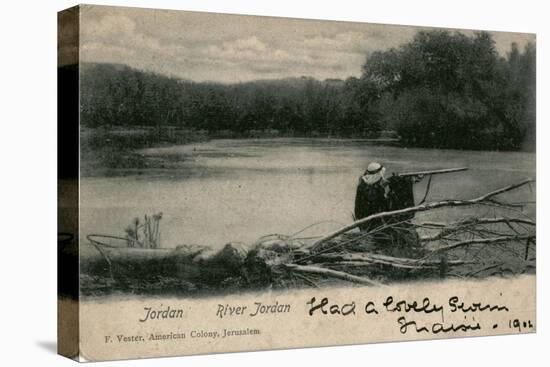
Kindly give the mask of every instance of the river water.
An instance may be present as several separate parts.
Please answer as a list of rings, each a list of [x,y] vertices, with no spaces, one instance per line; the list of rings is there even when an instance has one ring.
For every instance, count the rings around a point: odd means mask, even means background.
[[[433,180],[428,200],[439,200],[449,198],[470,198],[529,177],[535,177],[535,154],[519,152],[481,152],[450,150],[415,149],[373,145],[364,141],[316,139],[245,139],[241,140],[215,140],[205,143],[141,150],[150,162],[167,162],[167,168],[146,169],[131,175],[112,177],[90,177],[81,179],[81,235],[96,233],[124,236],[124,230],[134,217],[162,212],[161,231],[161,246],[172,247],[182,244],[197,244],[219,247],[230,241],[250,243],[261,236],[273,233],[292,234],[311,224],[324,222],[306,231],[312,235],[320,235],[352,221],[352,216],[355,192],[359,177],[370,161],[379,161],[387,167],[387,173],[468,166],[468,172],[436,176]],[[424,214],[429,219],[445,220],[465,214],[452,211]],[[534,186],[531,192],[526,188],[511,196],[512,200],[535,201]],[[416,185],[415,193],[417,200],[423,196],[427,179]],[[534,216],[534,206],[528,205],[525,210]]]

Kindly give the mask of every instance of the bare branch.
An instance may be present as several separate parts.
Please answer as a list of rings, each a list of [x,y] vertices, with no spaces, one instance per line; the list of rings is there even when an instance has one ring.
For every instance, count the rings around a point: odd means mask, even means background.
[[[327,254],[319,255],[319,260],[329,262],[330,266],[337,265],[342,265],[367,266],[370,264],[379,264],[392,266],[398,268],[412,269],[435,268],[439,267],[442,263],[438,260],[434,260],[430,261],[423,259],[397,258],[389,256],[376,254],[356,253],[351,254]],[[446,261],[446,266],[458,266],[473,263],[468,261],[456,260]]]
[[[525,235],[521,236],[506,236],[489,238],[479,239],[479,238],[468,240],[463,241],[440,247],[434,250],[433,250],[431,254],[426,257],[431,257],[434,253],[438,253],[454,249],[460,247],[462,247],[474,244],[492,244],[504,242],[508,242],[512,240],[518,240],[516,241],[531,239],[535,237],[534,235]]]
[[[427,203],[420,205],[403,209],[393,211],[377,213],[361,219],[355,222],[329,234],[314,243],[311,247],[312,251],[314,251],[322,244],[350,230],[375,219],[390,217],[398,215],[420,212],[431,210],[443,207],[448,207],[467,206],[479,204],[485,202],[492,197],[518,188],[535,181],[532,179],[528,179],[519,183],[507,186],[470,200],[447,200],[436,202]]]
[[[443,222],[424,222],[417,224],[418,226],[433,227],[439,228],[444,227],[453,227],[466,224],[485,224],[508,223],[520,223],[535,226],[536,222],[527,219],[517,218],[496,217],[494,218],[472,218],[455,222],[451,222],[447,223]]]
[[[374,286],[383,286],[383,284],[367,278],[358,276],[343,272],[314,266],[306,266],[291,264],[287,264],[286,267],[291,271],[307,273],[322,275],[347,281],[360,284]]]

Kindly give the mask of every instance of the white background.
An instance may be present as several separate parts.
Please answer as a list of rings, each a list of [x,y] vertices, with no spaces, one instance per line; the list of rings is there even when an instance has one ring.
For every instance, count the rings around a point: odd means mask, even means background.
[[[56,332],[56,12],[77,3],[72,1],[11,1],[3,1],[0,16],[0,92],[0,127],[1,192],[0,211],[2,228],[0,238],[0,366],[20,365],[61,366],[74,363],[55,354]],[[537,32],[538,74],[537,178],[538,258],[538,307],[537,334],[500,337],[491,337],[324,348],[186,357],[103,363],[98,365],[143,366],[220,366],[299,365],[303,366],[384,365],[418,365],[443,367],[485,364],[503,366],[539,365],[549,363],[544,358],[550,345],[547,259],[548,251],[548,195],[544,193],[548,184],[548,171],[544,169],[545,154],[549,152],[548,114],[549,20],[543,1],[417,1],[358,1],[338,0],[329,2],[288,0],[268,1],[240,0],[152,1],[112,1],[91,1],[98,4],[134,6],[309,18],[529,32]]]

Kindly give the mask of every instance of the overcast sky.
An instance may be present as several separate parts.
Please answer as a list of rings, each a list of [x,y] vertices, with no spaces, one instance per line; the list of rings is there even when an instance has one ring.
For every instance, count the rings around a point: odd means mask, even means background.
[[[81,61],[126,64],[133,67],[197,81],[235,82],[262,79],[307,76],[319,79],[336,78],[344,79],[350,76],[359,76],[364,63],[370,52],[397,46],[412,39],[419,28],[359,23],[229,15],[175,11],[93,6],[82,7],[81,28]],[[516,33],[492,32],[498,51],[504,55],[509,50],[511,42],[517,42],[521,47],[529,41],[534,42],[534,35]]]

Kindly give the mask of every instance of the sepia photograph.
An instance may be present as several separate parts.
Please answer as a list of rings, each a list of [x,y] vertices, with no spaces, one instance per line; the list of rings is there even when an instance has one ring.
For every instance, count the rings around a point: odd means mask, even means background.
[[[535,273],[536,254],[535,215],[535,76],[536,44],[534,34],[479,31],[126,8],[81,5],[79,66],[61,65],[59,75],[77,73],[80,83],[80,291],[83,298],[126,294],[191,296],[331,286],[375,286],[431,280],[501,278]],[[72,241],[74,236],[65,233],[59,241]]]
[[[2,36],[2,149],[4,244],[2,322],[0,365],[67,366],[82,362],[127,366],[281,367],[297,365],[318,367],[356,364],[436,367],[539,365],[548,343],[546,243],[547,172],[545,165],[549,126],[547,58],[550,25],[542,2],[402,0],[381,1],[209,0],[110,0],[81,4],[70,0],[5,2],[0,29]]]
[[[534,333],[536,329],[537,236],[536,231],[536,34],[522,33],[122,7],[79,5],[58,14],[58,353],[79,361],[91,361],[491,335]]]

